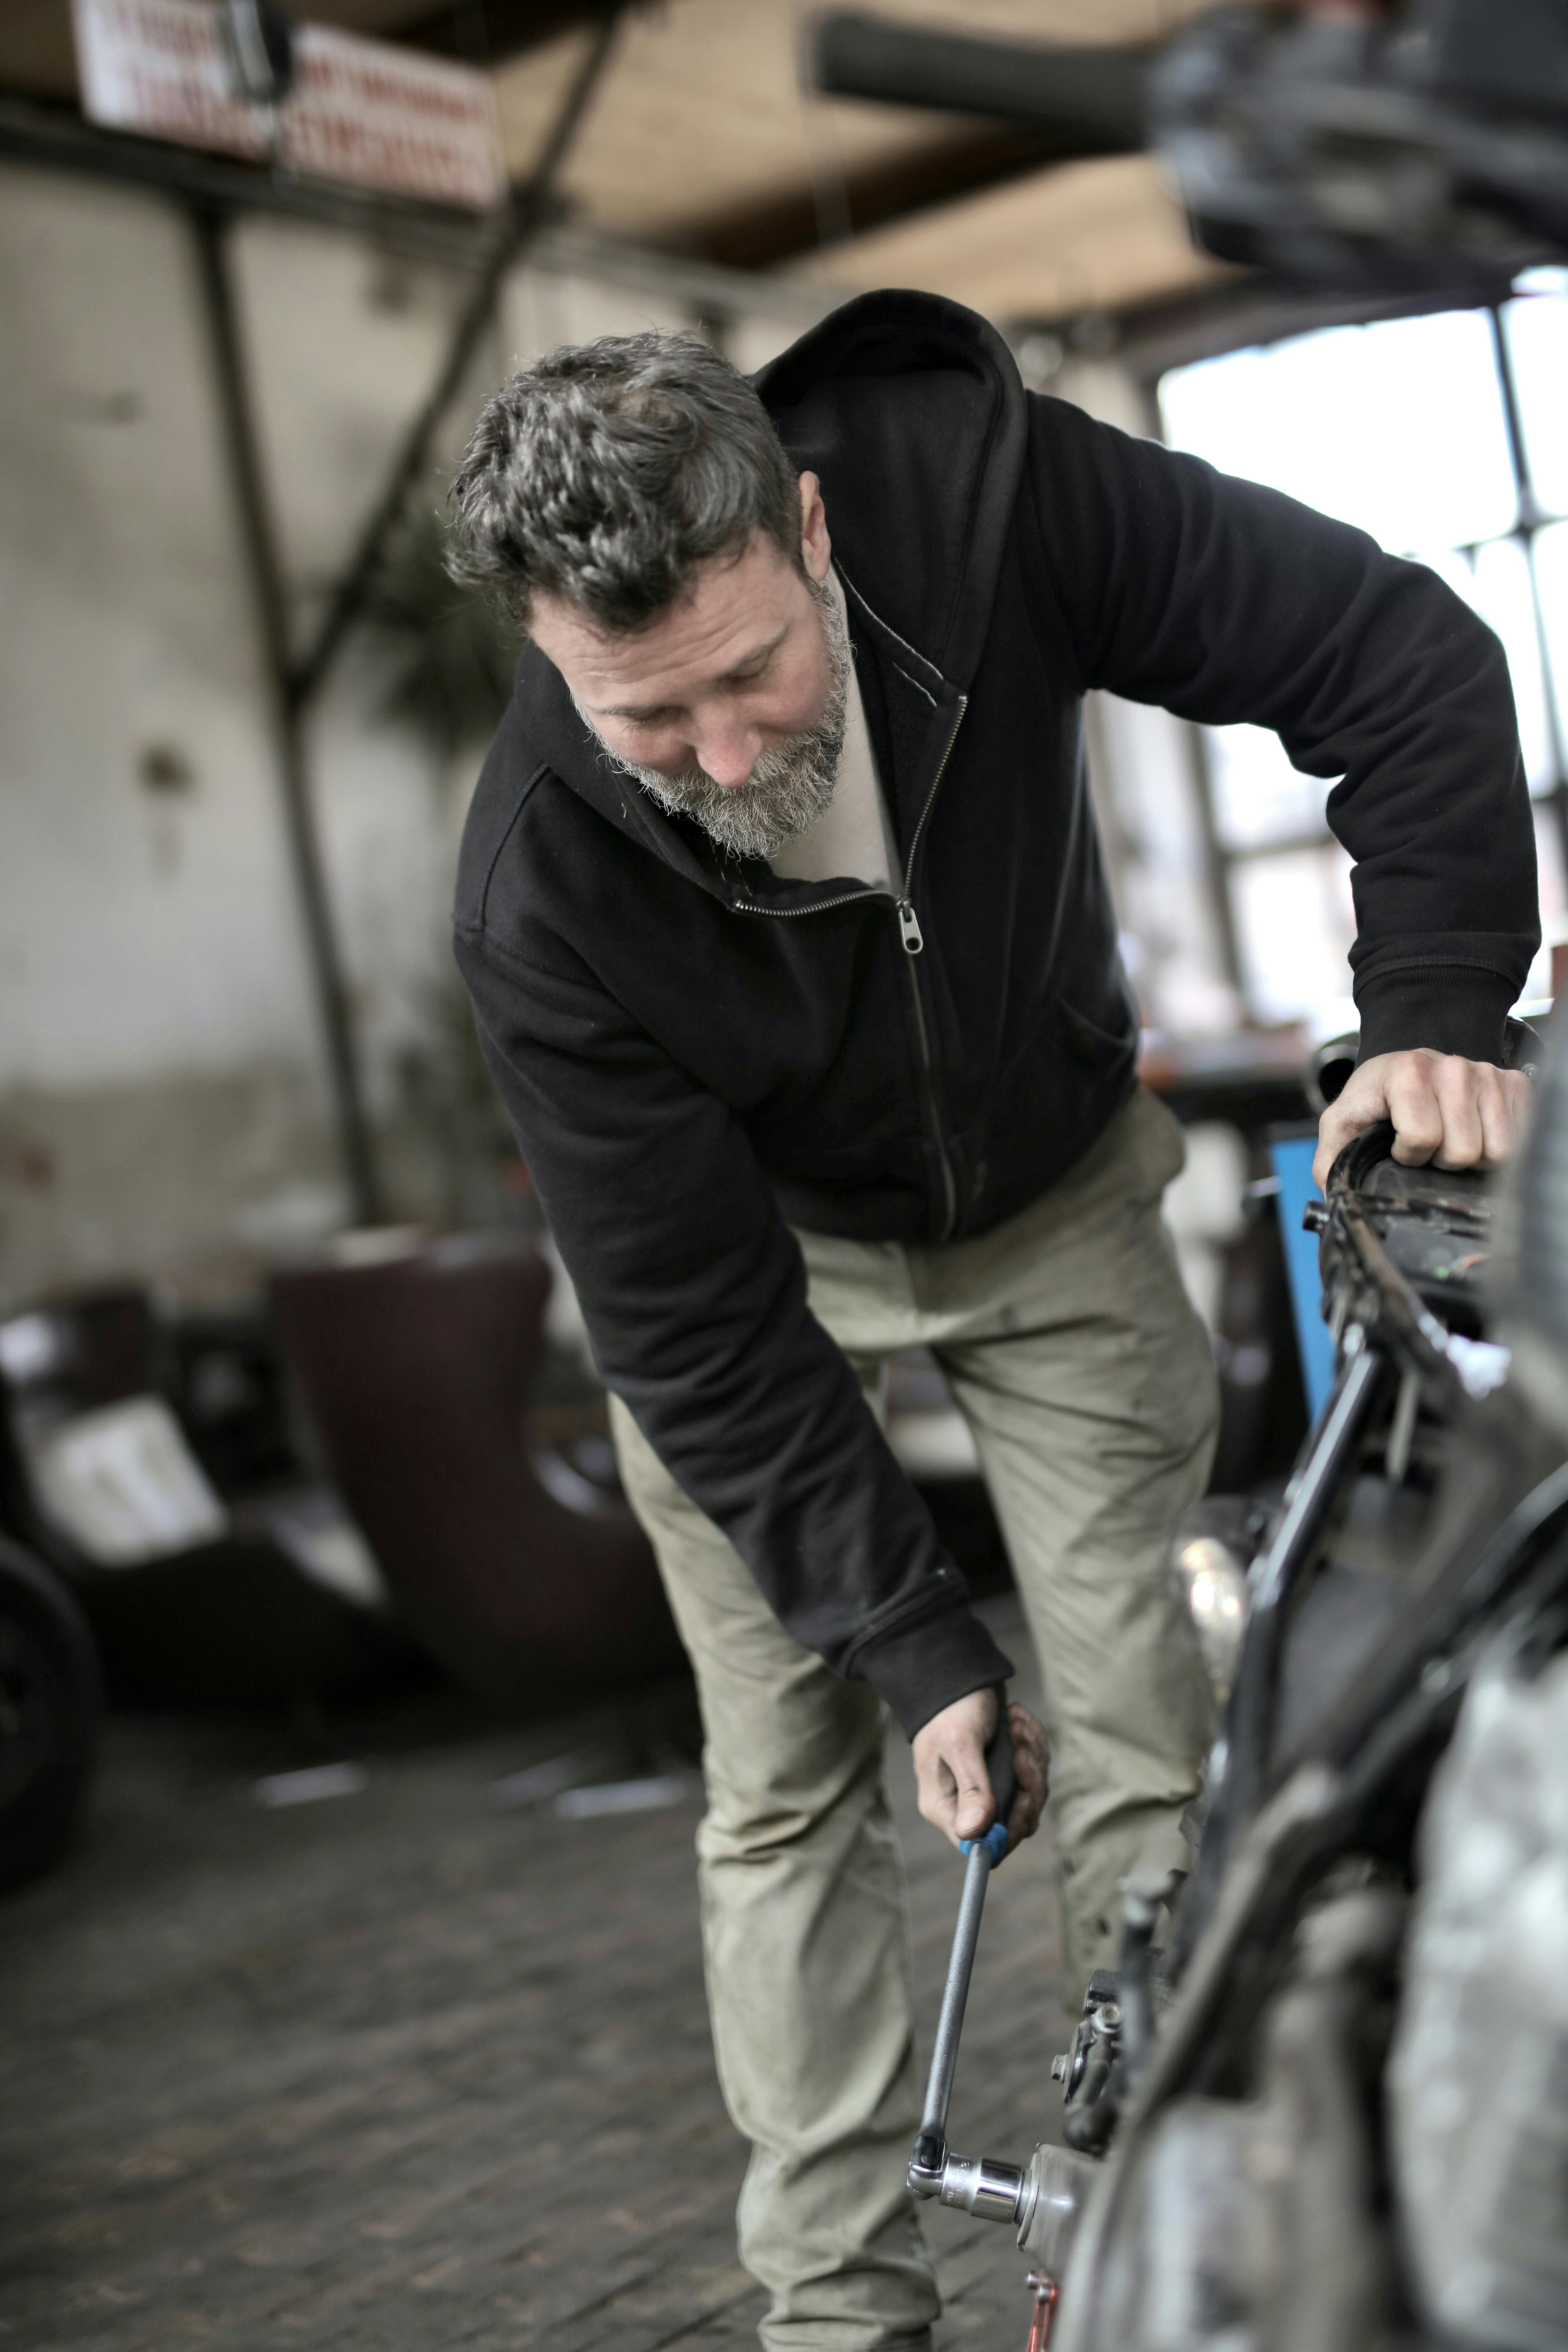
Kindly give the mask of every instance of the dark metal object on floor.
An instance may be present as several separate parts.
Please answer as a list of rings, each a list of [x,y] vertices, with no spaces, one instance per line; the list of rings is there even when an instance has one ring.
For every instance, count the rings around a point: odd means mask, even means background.
[[[61,1580],[21,1546],[0,1537],[0,1891],[8,1891],[35,1878],[57,1859],[68,1838],[90,1779],[98,1744],[101,1695],[97,1654],[84,1615]]]
[[[320,1263],[277,1275],[272,1290],[280,1339],[338,1484],[372,1544],[401,1612],[426,1647],[461,1684],[498,1696],[538,1702],[628,1688],[682,1672],[684,1662],[648,1542],[624,1501],[553,1473],[547,1486],[531,1442],[526,1403],[543,1346],[542,1324],[552,1276],[542,1257],[523,1240],[494,1234],[410,1247],[376,1264]]]
[[[244,1362],[269,1353],[254,1318],[242,1352],[237,1315],[220,1335],[161,1317],[148,1291],[129,1285],[42,1305],[0,1324],[0,1526],[65,1582],[90,1625],[111,1699],[139,1706],[274,1704],[366,1693],[429,1668],[380,1601],[374,1563],[335,1496],[293,1454],[264,1393],[248,1429],[236,1391],[248,1377]],[[232,1414],[216,1416],[223,1439],[204,1459],[200,1426],[188,1432],[183,1417],[204,1393],[215,1414],[223,1383],[203,1376],[226,1369]]]

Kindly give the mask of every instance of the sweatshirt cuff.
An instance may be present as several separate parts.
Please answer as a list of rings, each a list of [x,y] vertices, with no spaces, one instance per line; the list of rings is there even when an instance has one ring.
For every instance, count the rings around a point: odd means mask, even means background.
[[[854,1661],[853,1675],[869,1683],[890,1707],[910,1740],[936,1713],[973,1691],[1004,1684],[1016,1670],[968,1606],[921,1617],[865,1643]]]
[[[1357,976],[1355,991],[1361,1024],[1358,1062],[1386,1053],[1423,1048],[1502,1066],[1505,1059],[1505,1024],[1518,991],[1510,980],[1482,966],[1425,963]]]

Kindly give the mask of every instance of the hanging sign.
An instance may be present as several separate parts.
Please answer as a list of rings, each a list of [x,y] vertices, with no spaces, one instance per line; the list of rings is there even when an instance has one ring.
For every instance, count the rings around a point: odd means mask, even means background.
[[[300,173],[481,211],[499,202],[506,185],[493,91],[481,71],[330,27],[304,25],[295,32],[292,87],[275,107],[237,96],[219,10],[201,0],[72,0],[82,110],[96,123],[281,166]]]

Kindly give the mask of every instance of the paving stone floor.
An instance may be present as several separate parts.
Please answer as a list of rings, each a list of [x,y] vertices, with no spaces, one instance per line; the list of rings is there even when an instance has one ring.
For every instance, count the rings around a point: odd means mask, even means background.
[[[761,2300],[734,2260],[731,2217],[744,2156],[721,2107],[705,2030],[691,1850],[697,1795],[660,1811],[583,1820],[495,1804],[495,1781],[587,1740],[629,1737],[658,1760],[688,1724],[689,1699],[676,1692],[623,1714],[516,1728],[442,1695],[287,1738],[268,1726],[119,1719],[110,1727],[88,1824],[65,1864],[47,1881],[0,1904],[0,2342],[38,2352],[173,2352],[188,2346],[311,2352],[700,2352],[751,2346]],[[1061,2030],[1056,1911],[1042,1841],[999,1875],[991,1897],[954,2105],[963,2147],[1019,2158],[1060,2115],[1047,2067]],[[939,2212],[931,2228],[947,2305],[942,2344],[1020,2352],[1027,2323],[1021,2263],[1006,2233]],[[958,1891],[958,1862],[915,1815],[906,1748],[889,1752],[910,1869],[921,2016],[930,2034]],[[257,1775],[352,1752],[365,1767],[360,1793],[276,1811],[257,1803]],[[1011,1629],[1016,1603],[987,1607]]]

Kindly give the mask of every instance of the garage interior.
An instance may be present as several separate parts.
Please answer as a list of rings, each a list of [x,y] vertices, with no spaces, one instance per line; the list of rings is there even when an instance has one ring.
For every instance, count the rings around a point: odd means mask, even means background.
[[[69,1840],[0,1904],[5,2170],[0,2340],[53,2352],[166,2352],[174,2346],[740,2347],[763,2307],[732,2248],[742,2150],[725,2116],[706,2032],[691,1847],[700,1803],[700,1726],[644,1543],[617,1492],[604,1395],[568,1278],[480,1058],[447,940],[457,841],[516,650],[441,572],[446,483],[485,392],[554,344],[649,328],[692,330],[753,371],[854,293],[910,286],[972,306],[1005,333],[1027,386],[1300,496],[1435,565],[1500,633],[1510,656],[1536,822],[1544,944],[1520,1010],[1549,1006],[1568,939],[1568,442],[1554,389],[1568,356],[1568,279],[1504,300],[1307,288],[1200,250],[1162,163],[1096,139],[821,91],[805,0],[310,0],[310,21],[474,69],[492,90],[505,194],[478,211],[96,122],[84,107],[70,0],[12,0],[0,23],[0,1538],[42,1554],[86,1612],[108,1707]],[[1189,1164],[1166,1202],[1184,1277],[1211,1333],[1225,1400],[1217,1488],[1283,1481],[1318,1399],[1299,1349],[1268,1135],[1311,1123],[1316,1052],[1351,1029],[1349,860],[1275,738],[1095,696],[1088,723],[1093,789],[1143,1029],[1141,1070],[1187,1127]],[[1071,2031],[1047,1857],[1037,1848],[995,1892],[957,2094],[975,2140],[1027,2145],[1060,2108],[1048,2067]],[[889,1434],[994,1625],[1028,1648],[971,1440],[929,1359],[895,1367]],[[1142,55],[1198,11],[1178,0],[888,0],[901,24]],[[951,2346],[1022,2336],[1018,2260],[945,2212],[932,2222]],[[919,2014],[934,2017],[956,1897],[955,1864],[916,1815],[903,1741],[889,1762],[913,1907]],[[110,1425],[156,1505],[87,1497],[82,1437]]]

